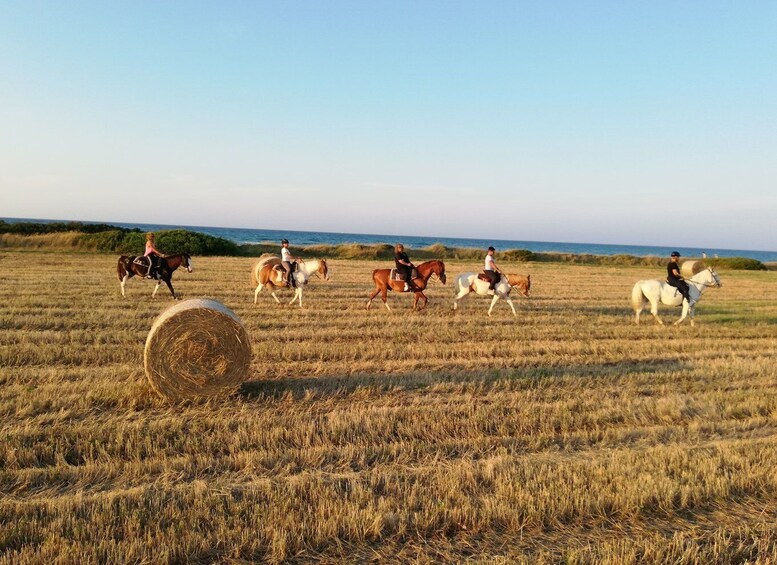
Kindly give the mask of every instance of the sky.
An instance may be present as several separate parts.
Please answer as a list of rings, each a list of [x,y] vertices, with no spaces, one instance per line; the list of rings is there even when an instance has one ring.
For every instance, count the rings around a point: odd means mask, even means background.
[[[24,2],[0,0],[0,217],[15,217],[526,240],[777,250],[777,2],[457,2],[453,1],[255,2]]]

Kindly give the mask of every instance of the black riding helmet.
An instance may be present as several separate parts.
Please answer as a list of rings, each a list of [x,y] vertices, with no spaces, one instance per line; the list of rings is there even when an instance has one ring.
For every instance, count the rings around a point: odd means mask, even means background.
[[[286,239],[282,239],[281,242],[281,244],[289,244],[289,241]]]
[[[674,251],[671,253],[671,257],[680,257],[680,253],[678,251]]]

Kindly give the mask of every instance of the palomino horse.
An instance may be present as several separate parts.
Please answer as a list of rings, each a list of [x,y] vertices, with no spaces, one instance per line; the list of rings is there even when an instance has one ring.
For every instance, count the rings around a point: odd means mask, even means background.
[[[523,296],[528,297],[531,285],[530,275],[502,274],[500,281],[496,284],[490,306],[488,310],[488,316],[490,316],[493,308],[497,301],[501,298],[505,300],[510,306],[514,315],[517,315],[512,300],[509,295],[513,288],[517,288]],[[488,295],[489,286],[489,282],[479,279],[477,273],[471,272],[460,274],[456,279],[455,284],[456,295],[454,299],[453,310],[458,309],[458,301],[472,292],[474,292],[479,295]]]
[[[678,306],[682,303],[683,307],[681,317],[673,324],[678,325],[690,314],[690,324],[694,326],[694,314],[695,302],[699,301],[704,290],[708,287],[721,287],[722,283],[713,268],[710,267],[701,271],[686,281],[689,287],[689,293],[694,305],[690,305],[679,292],[676,288],[663,281],[657,280],[648,280],[638,281],[633,288],[632,295],[632,303],[636,317],[635,323],[639,324],[641,313],[649,301],[651,307],[650,311],[659,324],[663,325],[663,321],[658,316],[658,302],[671,306]]]
[[[420,299],[423,299],[421,309],[425,308],[429,299],[424,295],[423,290],[427,287],[427,283],[432,274],[436,274],[442,283],[446,284],[445,266],[443,262],[439,260],[432,260],[419,264],[416,269],[417,271],[417,277],[412,282],[416,289],[405,291],[405,281],[390,280],[391,269],[378,269],[373,271],[373,279],[376,288],[371,294],[367,303],[367,308],[369,309],[374,298],[380,293],[385,306],[389,310],[391,310],[387,302],[387,291],[392,290],[398,292],[414,292],[413,310],[415,310]]]
[[[256,286],[254,303],[258,303],[258,295],[263,288],[267,286],[276,302],[281,303],[275,293],[276,288],[288,287],[286,280],[286,274],[282,267],[280,258],[274,255],[267,254],[262,256],[254,267],[252,273],[252,280]],[[293,304],[298,299],[300,308],[302,305],[302,290],[311,276],[315,275],[325,280],[329,280],[328,268],[325,260],[321,259],[307,260],[298,260],[293,276],[296,283],[295,293],[289,304]]]
[[[160,257],[157,273],[159,277],[156,281],[155,287],[152,293],[152,298],[154,297],[162,281],[166,283],[174,299],[178,299],[171,282],[171,278],[174,271],[182,265],[190,274],[193,270],[190,256],[187,254],[178,254]],[[118,259],[117,272],[121,287],[122,296],[125,296],[125,284],[128,279],[134,276],[138,276],[142,278],[149,278],[148,274],[150,266],[150,258],[141,256],[123,255]]]

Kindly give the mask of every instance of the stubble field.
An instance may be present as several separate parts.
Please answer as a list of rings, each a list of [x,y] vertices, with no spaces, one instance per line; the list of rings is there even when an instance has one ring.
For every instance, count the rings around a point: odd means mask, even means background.
[[[593,267],[545,264],[509,265],[508,271],[532,275],[532,298],[516,299],[517,319],[502,302],[488,320],[484,297],[468,297],[457,314],[451,311],[454,275],[477,265],[448,262],[448,286],[432,281],[428,311],[410,313],[411,296],[389,294],[394,311],[364,309],[372,269],[385,264],[366,261],[332,261],[330,283],[314,280],[305,291],[305,308],[277,306],[266,294],[255,307],[250,282],[251,259],[194,257],[194,274],[177,272],[173,281],[183,298],[213,297],[227,304],[243,319],[253,340],[254,361],[247,384],[230,398],[172,406],[152,393],[141,367],[144,341],[155,316],[173,303],[163,287],[152,301],[150,284],[132,280],[123,300],[115,274],[115,258],[104,255],[4,252],[0,262],[0,563],[186,563],[284,561],[666,562],[771,562],[777,555],[777,272],[722,271],[723,289],[710,289],[697,307],[697,328],[632,325],[629,298],[634,281],[662,274],[642,267]],[[665,321],[678,317],[679,309],[663,309]]]

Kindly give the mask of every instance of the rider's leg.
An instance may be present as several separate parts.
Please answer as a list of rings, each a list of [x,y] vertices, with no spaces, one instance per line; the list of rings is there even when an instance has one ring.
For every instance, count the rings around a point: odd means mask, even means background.
[[[282,261],[282,265],[285,271],[285,278],[286,282],[289,286],[293,286],[293,278],[292,267],[291,263],[287,261]]]

